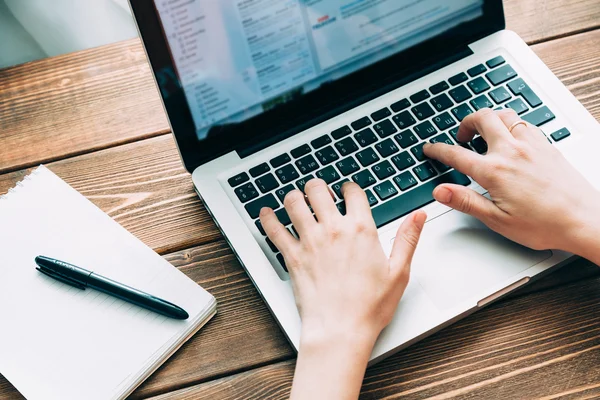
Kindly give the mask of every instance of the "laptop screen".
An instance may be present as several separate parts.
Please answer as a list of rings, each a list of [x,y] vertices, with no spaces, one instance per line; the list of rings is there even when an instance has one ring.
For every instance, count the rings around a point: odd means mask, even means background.
[[[196,136],[200,141],[207,137],[212,126],[242,122],[286,103],[291,103],[310,92],[463,23],[481,16],[483,0],[203,0],[156,0],[155,4],[177,74],[192,116]]]

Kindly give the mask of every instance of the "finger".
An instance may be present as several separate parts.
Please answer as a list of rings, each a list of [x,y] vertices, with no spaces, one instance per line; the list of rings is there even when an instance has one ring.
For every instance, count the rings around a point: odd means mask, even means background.
[[[487,143],[489,147],[493,147],[500,141],[514,139],[508,130],[508,129],[497,114],[492,109],[484,108],[473,114],[468,115],[461,123],[457,135],[457,140],[465,143],[470,141],[478,133],[482,136]]]
[[[408,281],[412,259],[422,232],[427,216],[424,211],[416,211],[409,215],[402,223],[398,230],[395,238],[390,256],[390,267],[396,278],[402,281],[406,285]]]
[[[305,186],[305,192],[318,220],[324,222],[340,215],[339,211],[336,206],[326,183],[321,179],[310,179]]]
[[[463,173],[472,177],[476,180],[480,179],[478,172],[480,164],[485,163],[484,156],[472,151],[466,149],[460,146],[453,145],[449,145],[445,143],[426,143],[423,147],[423,151],[426,156],[430,158],[435,159]]]
[[[474,217],[480,220],[487,225],[496,225],[498,221],[504,217],[505,212],[496,206],[496,204],[487,198],[469,188],[463,186],[451,184],[445,184],[437,186],[433,193],[434,198],[439,202],[452,208]]]
[[[284,255],[297,245],[297,241],[278,219],[273,210],[266,207],[261,209],[259,216],[264,230],[268,237]]]
[[[353,182],[346,182],[342,185],[341,192],[346,204],[346,215],[350,215],[355,217],[366,216],[370,219],[372,219],[369,203],[365,193],[360,187],[360,186]]]
[[[514,124],[522,120],[514,110],[510,109],[504,109],[496,112],[510,132],[516,139],[526,141],[532,143],[538,143],[542,140],[546,140],[545,135],[536,127],[534,127],[527,123],[515,125],[511,131],[510,128]]]
[[[317,223],[307,204],[303,193],[299,190],[293,190],[286,195],[284,199],[284,206],[296,230],[300,236],[314,228]]]

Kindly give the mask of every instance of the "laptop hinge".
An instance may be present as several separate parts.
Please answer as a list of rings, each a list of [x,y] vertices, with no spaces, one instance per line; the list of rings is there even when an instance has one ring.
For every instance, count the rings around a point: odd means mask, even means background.
[[[276,135],[270,137],[258,138],[250,143],[246,143],[237,148],[236,150],[240,158],[245,158],[268,147],[330,119],[360,105],[383,95],[391,91],[408,84],[473,54],[473,52],[468,46],[464,46],[464,48],[451,51],[448,56],[440,60],[416,65],[401,78],[385,86],[376,89],[364,95],[355,97],[346,101],[340,102],[344,105],[325,110],[317,117],[298,124],[293,128]]]

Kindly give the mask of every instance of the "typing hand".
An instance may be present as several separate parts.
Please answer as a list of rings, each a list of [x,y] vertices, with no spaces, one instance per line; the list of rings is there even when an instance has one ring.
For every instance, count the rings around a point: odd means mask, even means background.
[[[434,192],[435,200],[478,218],[490,228],[508,238],[533,249],[558,249],[577,253],[578,245],[587,229],[591,216],[596,216],[595,220],[600,221],[599,194],[569,163],[553,145],[549,143],[541,131],[534,126],[519,124],[510,132],[509,127],[521,118],[511,109],[495,112],[489,109],[483,109],[463,119],[456,137],[460,142],[469,142],[477,132],[484,138],[488,145],[487,155],[480,155],[461,147],[444,144],[425,145],[424,152],[427,156],[440,161],[470,176],[488,191],[492,201],[466,187],[451,185],[439,185]]]
[[[321,179],[313,179],[306,184],[305,191],[317,219],[313,217],[303,194],[298,190],[288,193],[284,201],[285,207],[301,239],[293,237],[278,220],[273,211],[267,208],[261,210],[260,218],[267,235],[280,250],[288,268],[302,323],[299,357],[292,393],[308,397],[307,391],[315,390],[315,396],[321,398],[357,398],[367,361],[377,337],[392,318],[409,280],[410,263],[426,218],[424,212],[417,212],[409,216],[400,227],[389,259],[383,252],[365,192],[355,183],[345,183],[342,189],[346,204],[347,214],[342,216],[335,205],[328,187]]]

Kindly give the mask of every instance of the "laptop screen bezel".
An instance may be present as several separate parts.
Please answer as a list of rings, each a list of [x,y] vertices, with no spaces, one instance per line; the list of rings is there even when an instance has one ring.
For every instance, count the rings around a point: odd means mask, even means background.
[[[502,0],[484,0],[482,16],[462,24],[442,34],[325,85],[304,95],[299,99],[279,106],[240,123],[214,128],[207,139],[198,141],[195,125],[180,81],[174,72],[175,68],[153,0],[130,0],[130,4],[173,132],[186,169],[191,172],[199,166],[234,150],[243,157],[278,141],[298,133],[369,100],[407,83],[406,78],[429,65],[434,65],[466,49],[470,43],[503,29],[505,25]],[[170,94],[166,97],[163,92],[167,85]]]

